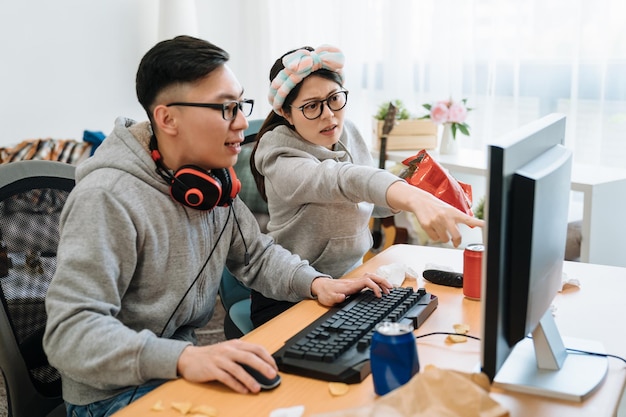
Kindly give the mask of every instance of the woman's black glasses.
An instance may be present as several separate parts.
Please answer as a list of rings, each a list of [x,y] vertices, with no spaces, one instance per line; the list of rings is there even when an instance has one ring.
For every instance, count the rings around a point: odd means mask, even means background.
[[[338,111],[344,108],[347,103],[347,99],[348,91],[343,90],[335,93],[323,100],[318,100],[309,102],[299,107],[295,107],[302,112],[304,117],[309,120],[313,120],[318,118],[322,115],[324,108],[324,102],[328,106],[331,111]]]

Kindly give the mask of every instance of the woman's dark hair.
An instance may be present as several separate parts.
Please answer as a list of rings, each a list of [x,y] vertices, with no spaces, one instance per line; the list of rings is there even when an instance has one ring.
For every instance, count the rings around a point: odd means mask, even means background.
[[[293,126],[282,116],[271,110],[261,126],[259,131],[256,136],[256,141],[250,159],[250,167],[258,190],[263,199],[267,201],[264,178],[257,170],[254,160],[258,145],[262,137],[266,132],[274,130],[278,126],[284,125],[294,130]],[[310,51],[314,51],[314,47],[306,46],[288,52],[276,60],[270,71],[269,76],[270,84],[284,67],[282,60],[285,56],[298,50],[304,49]],[[288,94],[285,99],[281,108],[285,114],[291,114],[291,105],[298,95],[304,79],[294,87]],[[320,69],[308,75],[305,79],[315,75],[337,83],[342,87],[342,79],[340,75],[333,71],[325,69]]]
[[[189,36],[179,36],[159,42],[146,53],[140,62],[136,76],[136,92],[138,100],[146,112],[152,123],[152,107],[158,94],[170,86],[180,83],[189,83],[199,80],[224,64],[229,60],[229,55],[226,51],[207,41]]]

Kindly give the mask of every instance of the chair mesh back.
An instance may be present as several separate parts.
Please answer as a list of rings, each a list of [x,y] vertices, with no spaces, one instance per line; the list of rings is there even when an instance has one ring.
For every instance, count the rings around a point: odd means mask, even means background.
[[[56,250],[59,238],[58,226],[60,213],[69,191],[45,188],[20,192],[0,201],[0,236],[3,246],[2,250],[8,254],[8,260],[0,255],[0,295],[16,339],[34,385],[45,396],[61,395],[60,374],[49,365],[42,348],[42,339],[47,317],[44,303],[47,290],[56,268]]]

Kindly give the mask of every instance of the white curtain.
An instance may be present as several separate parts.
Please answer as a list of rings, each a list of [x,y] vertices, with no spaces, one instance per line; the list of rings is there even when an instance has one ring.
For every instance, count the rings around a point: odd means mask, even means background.
[[[194,0],[160,0],[158,17],[159,16],[157,36],[159,41],[181,35],[198,36],[198,25],[196,7]]]
[[[261,72],[253,83],[266,84],[270,66],[283,52],[306,45],[317,46],[326,42],[340,47],[346,54],[346,87],[350,90],[349,117],[357,123],[366,138],[370,137],[371,117],[382,102],[400,98],[415,114],[423,114],[422,104],[436,100],[466,98],[473,109],[469,114],[470,137],[460,136],[460,146],[480,149],[493,138],[521,125],[552,112],[562,112],[568,117],[566,143],[574,152],[575,161],[621,167],[626,159],[626,141],[623,137],[626,130],[626,3],[621,0],[375,0],[241,0],[230,5],[234,18],[226,17],[237,53],[257,57],[254,67],[245,66],[247,71]],[[257,115],[262,118],[269,110],[263,85],[257,98]]]

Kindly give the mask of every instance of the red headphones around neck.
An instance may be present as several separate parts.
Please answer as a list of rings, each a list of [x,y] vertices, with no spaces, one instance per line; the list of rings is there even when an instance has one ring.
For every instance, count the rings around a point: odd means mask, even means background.
[[[156,171],[170,186],[170,195],[176,201],[188,207],[200,210],[211,210],[217,206],[225,207],[230,205],[241,189],[241,183],[232,167],[217,169],[208,171],[194,165],[185,165],[176,170],[173,174],[163,166],[162,157],[158,149],[155,134],[150,139],[150,154],[156,165]]]

